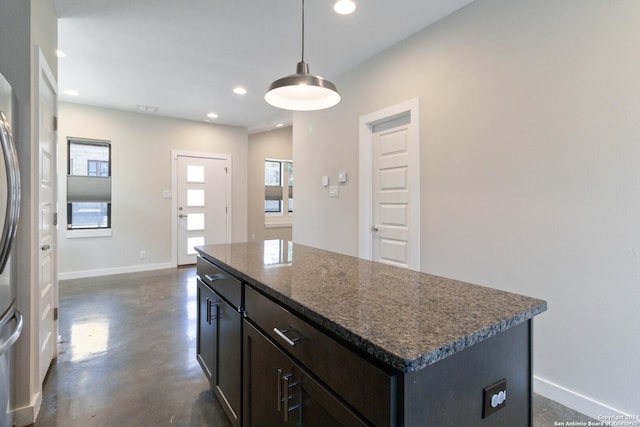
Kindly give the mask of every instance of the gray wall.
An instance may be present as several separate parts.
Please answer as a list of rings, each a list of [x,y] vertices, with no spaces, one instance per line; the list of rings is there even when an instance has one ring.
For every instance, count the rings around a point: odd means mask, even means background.
[[[247,130],[242,128],[166,118],[138,113],[133,113],[69,103],[60,103],[59,114],[58,150],[60,227],[59,232],[59,271],[62,278],[167,267],[171,266],[172,221],[176,219],[171,210],[171,199],[163,197],[163,190],[171,190],[171,150],[232,155],[232,241],[243,241],[247,240],[247,165],[248,151]],[[112,170],[112,237],[66,238],[66,177],[67,137],[111,140]],[[139,250],[146,250],[146,259],[139,259]]]
[[[249,135],[248,188],[248,236],[250,240],[284,239],[292,240],[292,228],[265,228],[264,200],[265,196],[264,191],[264,162],[266,158],[282,160],[292,160],[292,128],[289,126],[278,129]],[[294,177],[295,175],[295,164],[294,166]]]
[[[633,0],[540,0],[478,0],[336,79],[344,101],[327,111],[294,114],[293,149],[297,173],[296,219],[293,231],[294,241],[353,255],[358,253],[358,117],[419,96],[421,104],[421,261],[422,271],[547,299],[550,310],[535,319],[535,390],[594,416],[609,412],[640,413],[638,396],[640,339],[640,225],[640,162],[640,77],[640,25],[640,2]],[[338,198],[329,199],[319,184],[321,176],[346,169],[350,179]]]

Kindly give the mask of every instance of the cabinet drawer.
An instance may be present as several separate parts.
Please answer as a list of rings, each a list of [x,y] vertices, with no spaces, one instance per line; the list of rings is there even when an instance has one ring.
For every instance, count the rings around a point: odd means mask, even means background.
[[[197,261],[197,273],[201,280],[214,290],[236,308],[242,307],[242,289],[241,282],[202,257],[198,256]]]
[[[387,373],[308,323],[252,288],[247,286],[245,290],[245,308],[247,317],[312,373],[373,424],[377,426],[388,426],[394,423],[396,387],[396,376]]]

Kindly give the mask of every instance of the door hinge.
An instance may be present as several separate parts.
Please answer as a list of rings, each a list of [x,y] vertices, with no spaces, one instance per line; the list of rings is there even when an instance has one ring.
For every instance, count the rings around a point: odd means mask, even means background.
[[[58,224],[58,214],[59,213],[55,212],[53,214],[53,226],[57,226]]]
[[[225,173],[228,173],[228,168],[226,167],[224,167]]]
[[[58,130],[58,120],[57,116],[53,116],[53,130],[56,131]]]
[[[56,306],[53,311],[53,315],[54,319],[52,320],[57,321],[58,319],[58,309]]]

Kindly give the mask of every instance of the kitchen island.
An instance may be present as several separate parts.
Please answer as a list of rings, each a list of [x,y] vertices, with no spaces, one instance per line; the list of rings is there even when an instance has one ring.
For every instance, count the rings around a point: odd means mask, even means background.
[[[531,426],[532,317],[546,310],[546,301],[382,264],[284,241],[265,241],[198,247],[199,304],[198,359],[233,424],[246,426],[263,425],[516,426]]]

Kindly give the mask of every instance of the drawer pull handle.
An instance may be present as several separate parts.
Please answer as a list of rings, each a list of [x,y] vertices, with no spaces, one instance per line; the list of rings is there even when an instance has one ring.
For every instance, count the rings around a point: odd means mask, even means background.
[[[205,277],[208,281],[213,282],[214,282],[217,280],[223,280],[227,278],[224,274],[219,273],[212,276],[210,275],[205,275]]]
[[[297,341],[299,341],[303,339],[301,337],[292,339],[291,339],[285,335],[290,330],[282,330],[282,331],[277,328],[274,327],[273,330],[276,334],[282,338],[286,343],[292,346],[295,346]]]

